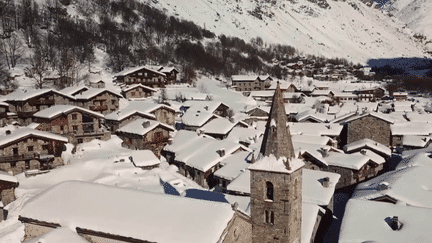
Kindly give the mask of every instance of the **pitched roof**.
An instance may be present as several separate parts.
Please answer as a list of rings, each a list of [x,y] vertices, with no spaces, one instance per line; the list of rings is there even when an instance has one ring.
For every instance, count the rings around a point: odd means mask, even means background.
[[[93,115],[100,118],[104,118],[105,117],[101,114],[81,107],[70,105],[56,105],[42,110],[38,112],[33,115],[35,117],[46,118],[51,119],[63,114],[67,114],[75,110]]]
[[[175,129],[171,126],[165,124],[158,121],[151,120],[145,119],[138,119],[122,127],[117,130],[118,132],[122,132],[134,134],[144,135],[148,133],[150,131],[159,126],[160,126],[170,131],[174,131]]]
[[[123,92],[126,92],[130,90],[134,89],[138,87],[141,87],[145,89],[149,90],[153,92],[156,92],[157,90],[147,86],[140,84],[135,84],[128,86],[122,89]]]
[[[83,99],[85,100],[93,98],[95,96],[100,94],[104,92],[108,92],[120,98],[122,98],[124,97],[120,94],[111,90],[103,88],[91,88],[81,94],[75,96],[76,99]]]
[[[148,192],[77,181],[67,181],[50,188],[27,201],[21,211],[21,217],[35,219],[40,221],[61,224],[70,228],[79,227],[85,229],[146,241],[171,243],[192,242],[217,242],[220,238],[234,214],[230,204]],[[190,221],[185,225],[185,218]]]
[[[189,126],[195,126],[200,127],[204,125],[206,123],[212,118],[219,118],[221,117],[210,112],[199,111],[193,112],[195,111],[187,111],[182,117],[182,123]]]
[[[232,81],[247,81],[251,82],[256,80],[260,78],[256,75],[232,75],[231,77]]]
[[[21,128],[11,132],[11,134],[7,135],[6,134],[2,135],[0,135],[0,147],[13,142],[22,138],[29,136],[37,136],[60,141],[67,143],[68,139],[65,137],[51,133],[32,129],[30,128]]]
[[[367,116],[372,116],[376,118],[380,119],[388,123],[393,124],[394,122],[395,121],[390,119],[384,115],[380,113],[374,112],[365,112],[367,113],[354,117],[353,117],[345,121],[347,123],[348,123],[355,120],[366,117]]]
[[[143,116],[148,119],[156,119],[154,115],[149,113],[133,109],[124,109],[122,110],[116,111],[106,115],[105,118],[105,119],[110,120],[121,121],[127,118],[132,115],[137,114],[139,114]]]
[[[67,87],[59,91],[68,95],[74,96],[77,92],[81,91],[85,91],[89,89],[90,88],[84,85],[79,85],[81,86],[77,86]]]
[[[126,69],[116,74],[115,76],[119,77],[128,75],[135,72],[142,70],[142,69],[148,71],[158,74],[162,76],[166,76],[167,75],[163,73],[156,70],[152,69],[147,66],[140,66],[138,67],[137,67]]]
[[[203,126],[201,128],[202,131],[207,134],[219,134],[224,135],[230,132],[236,124],[229,121],[228,119],[224,118],[215,118],[207,123]]]
[[[29,90],[21,91],[23,90],[17,90],[10,94],[4,97],[4,101],[23,101],[45,94],[49,92],[53,92],[55,93],[73,100],[75,99],[74,97],[59,91],[52,89],[33,89]]]
[[[363,148],[368,148],[375,151],[379,152],[388,156],[391,156],[391,149],[388,147],[372,140],[367,138],[366,138],[348,144],[343,147],[343,149],[344,151],[349,153],[349,152],[357,150]]]

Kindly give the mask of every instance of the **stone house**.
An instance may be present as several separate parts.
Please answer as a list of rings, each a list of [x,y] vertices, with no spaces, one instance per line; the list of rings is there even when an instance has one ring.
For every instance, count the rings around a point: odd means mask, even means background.
[[[151,120],[156,120],[156,119],[155,115],[141,111],[137,110],[129,109],[124,109],[126,110],[122,110],[115,112],[111,113],[105,116],[105,124],[110,131],[114,133],[115,132],[121,127],[125,126],[126,125],[135,120],[143,118]]]
[[[196,131],[212,120],[218,118],[220,118],[220,116],[214,114],[209,112],[203,112],[200,110],[196,110],[198,111],[189,111],[184,114],[181,119],[181,125],[178,126],[178,130],[182,129],[192,131]]]
[[[76,102],[74,97],[52,89],[41,89],[37,90],[20,91],[19,90],[12,93],[5,97],[5,102],[9,104],[9,111],[17,114],[19,123],[22,125],[27,125],[31,123],[33,114],[39,111],[55,105],[72,105]]]
[[[211,113],[222,117],[226,117],[228,116],[228,112],[230,108],[228,105],[223,102],[217,101],[186,101],[188,102],[184,102],[180,108],[181,111],[185,113],[189,111],[191,112],[195,112],[199,111]]]
[[[294,83],[290,82],[280,82],[279,85],[280,85],[280,89],[284,92],[292,93],[301,91],[300,90]],[[272,82],[270,87],[267,88],[267,90],[270,90],[274,92],[276,88],[277,84],[277,82]]]
[[[58,105],[43,110],[34,114],[34,122],[40,124],[34,129],[50,132],[68,137],[70,143],[76,144],[90,141],[94,139],[99,139],[105,141],[111,139],[111,133],[102,127],[104,116],[99,113],[84,108],[68,105]]]
[[[161,67],[158,71],[165,74],[166,76],[166,80],[168,84],[173,84],[177,83],[177,79],[179,71],[173,67]]]
[[[253,76],[255,75],[250,76],[244,75],[233,75],[231,78],[232,83],[232,87],[237,91],[248,91],[265,90],[266,87],[270,87],[271,83],[270,84],[270,79],[262,80],[261,80],[259,76]]]
[[[341,145],[352,143],[359,140],[367,138],[386,146],[392,146],[391,135],[391,126],[394,122],[376,112],[367,112],[367,113],[354,117],[345,121],[344,128],[342,132]]]
[[[208,137],[199,136],[194,132],[184,130],[180,130],[176,134],[171,143],[166,146],[163,151],[163,155],[170,164],[174,164],[179,168],[178,172],[188,178],[192,179],[204,188],[212,188],[218,184],[217,180],[214,176],[215,172],[222,167],[221,161],[233,154],[243,151],[248,151],[250,150],[240,144],[225,140],[218,140]]]
[[[27,170],[38,169],[45,169],[54,167],[59,165],[63,165],[63,161],[61,154],[64,149],[68,139],[62,136],[28,128],[21,128],[14,131],[6,131],[5,135],[0,135],[0,170],[12,173],[14,175]]]
[[[176,131],[173,127],[165,124],[158,121],[143,119],[138,119],[122,127],[117,130],[116,135],[123,140],[122,146],[132,149],[139,149],[141,150],[146,149],[150,150],[158,157],[160,158],[161,152],[165,145],[169,142],[170,137],[170,132]]]
[[[122,95],[127,99],[142,98],[146,98],[152,96],[156,91],[155,89],[145,86],[141,84],[133,84],[135,85],[131,85],[122,89]]]
[[[141,66],[130,69],[125,70],[121,72],[116,75],[116,82],[123,83],[128,85],[133,84],[141,84],[149,87],[156,88],[163,88],[167,82],[166,74],[152,69],[145,66]]]
[[[246,243],[251,242],[251,224],[249,216],[237,209],[236,205],[231,205],[225,202],[211,202],[203,200],[163,194],[77,181],[68,181],[56,185],[50,188],[45,192],[36,196],[25,204],[18,219],[25,225],[25,230],[24,242],[33,239],[45,233],[57,230],[70,224],[74,225],[73,231],[90,242],[121,242],[136,243],[159,242],[172,243],[183,242]],[[186,216],[193,219],[185,223]],[[144,224],[147,230],[141,229]],[[127,217],[129,220],[120,220]]]
[[[406,101],[407,99],[407,97],[408,93],[406,92],[394,92],[393,95],[393,99],[396,101]]]
[[[234,123],[225,118],[216,118],[205,124],[202,128],[198,129],[201,130],[199,131],[205,134],[213,137],[217,139],[225,139],[231,131],[233,128],[237,127],[248,128],[247,124],[241,121]]]
[[[127,107],[123,110],[120,112],[125,112],[130,110],[134,110],[153,115],[157,121],[164,123],[172,127],[175,123],[176,114],[176,110],[172,107],[164,104],[160,104],[142,101],[132,101],[128,107]]]
[[[16,199],[15,196],[15,188],[17,188],[19,184],[19,183],[16,177],[11,175],[10,174],[6,172],[0,171],[0,221],[4,220],[6,218],[3,218],[4,215],[2,211],[3,206],[5,206],[12,202]]]
[[[98,112],[104,115],[117,111],[119,108],[119,99],[124,97],[119,94],[110,90],[106,89],[98,89],[92,88],[80,94],[75,96],[76,101],[76,105],[93,111]]]
[[[88,90],[90,88],[84,85],[79,85],[81,86],[77,86],[67,87],[59,91],[61,92],[68,95],[73,96],[75,96],[83,93]]]

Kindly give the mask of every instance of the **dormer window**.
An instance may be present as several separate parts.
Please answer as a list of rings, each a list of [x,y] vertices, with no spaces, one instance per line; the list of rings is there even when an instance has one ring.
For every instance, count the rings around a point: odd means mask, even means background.
[[[266,199],[268,200],[272,200],[273,202],[274,198],[274,188],[272,183],[270,182],[266,182]]]

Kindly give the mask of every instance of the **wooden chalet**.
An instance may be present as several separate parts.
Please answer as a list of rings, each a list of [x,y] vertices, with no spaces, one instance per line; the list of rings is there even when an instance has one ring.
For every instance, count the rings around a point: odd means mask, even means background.
[[[156,120],[156,116],[153,114],[133,109],[126,109],[118,111],[109,114],[105,116],[105,124],[109,129],[112,132],[116,132],[119,128],[124,126],[138,119],[144,118],[147,119],[152,120]]]
[[[94,139],[109,140],[111,136],[110,132],[105,130],[102,126],[104,116],[99,113],[80,107],[68,105],[57,105],[38,112],[34,114],[34,121],[39,124],[35,127],[38,130],[50,132],[68,137],[70,143],[76,144],[90,141]]]
[[[122,94],[126,99],[145,98],[152,96],[157,90],[147,86],[140,84],[135,84],[126,87],[122,89]]]
[[[14,131],[7,130],[5,134],[0,135],[0,170],[12,173],[13,174],[17,174],[27,170],[51,168],[59,165],[63,165],[63,161],[61,154],[64,149],[68,139],[62,136],[28,128],[21,128]]]
[[[117,111],[119,108],[119,99],[124,97],[119,94],[110,90],[106,89],[98,89],[92,88],[80,94],[75,96],[76,101],[76,105],[93,111],[98,112],[104,115]]]
[[[164,87],[167,82],[167,78],[165,73],[160,72],[147,67],[148,66],[142,66],[134,68],[125,70],[121,72],[116,75],[116,82],[123,83],[128,85],[133,84],[141,84],[150,87],[156,88],[160,88]]]

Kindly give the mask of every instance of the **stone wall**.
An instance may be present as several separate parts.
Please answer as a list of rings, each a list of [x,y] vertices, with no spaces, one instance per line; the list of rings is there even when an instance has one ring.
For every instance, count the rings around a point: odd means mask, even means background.
[[[41,235],[49,232],[55,229],[57,227],[51,227],[43,225],[36,224],[30,223],[24,223],[25,225],[25,230],[24,228],[25,234],[23,241],[24,242],[25,242]]]
[[[152,114],[154,114],[156,118],[156,120],[166,124],[172,126],[175,124],[175,111],[162,107],[152,112]]]
[[[88,100],[79,102],[79,104],[78,105],[84,108],[106,115],[113,112],[117,111],[119,108],[119,97],[118,97],[107,91],[105,91],[100,94],[95,96]]]
[[[169,131],[159,126],[154,129],[143,136],[136,134],[117,132],[117,134],[124,142],[124,146],[133,149],[138,149],[142,150],[147,149],[151,150],[159,158],[162,150],[167,143],[170,136]],[[161,132],[161,139],[156,139],[155,134]]]
[[[249,217],[237,211],[236,211],[233,218],[232,219],[228,224],[227,228],[224,231],[222,235],[224,236],[223,243],[229,243],[233,242],[240,243],[248,243],[252,242],[252,223]]]
[[[273,242],[277,241],[284,242],[301,242],[301,224],[302,210],[301,206],[302,200],[302,168],[290,174],[262,171],[251,171],[251,216],[253,224],[252,232],[253,238],[253,242]],[[274,200],[266,199],[266,182],[270,182],[273,184]],[[274,224],[266,222],[265,211],[274,212]]]
[[[152,96],[152,92],[148,90],[146,90],[141,87],[137,87],[137,88],[132,89],[125,92],[123,92],[125,98],[129,99],[132,98],[146,98]]]
[[[3,204],[5,206],[12,202],[16,199],[15,196],[15,187],[19,186],[18,185],[17,183],[14,183],[3,181],[0,180],[0,197],[1,201]]]
[[[348,144],[362,139],[367,138],[387,146],[391,146],[391,134],[390,123],[380,119],[372,116],[371,114],[367,116],[350,121],[347,125],[348,126],[347,133],[347,142]]]

